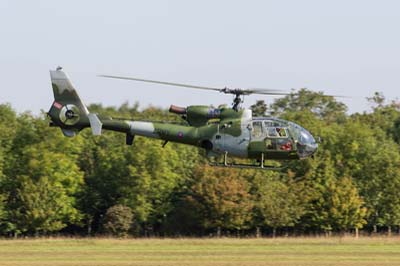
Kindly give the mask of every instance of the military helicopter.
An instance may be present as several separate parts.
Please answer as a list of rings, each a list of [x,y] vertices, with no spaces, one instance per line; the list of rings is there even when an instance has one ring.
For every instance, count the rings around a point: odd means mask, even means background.
[[[303,159],[311,156],[316,152],[318,145],[314,137],[305,129],[296,123],[273,117],[253,117],[251,110],[241,108],[244,96],[252,94],[275,95],[289,95],[276,90],[254,89],[236,89],[207,87],[177,83],[108,75],[101,75],[101,77],[121,79],[206,90],[234,95],[232,107],[222,106],[218,108],[207,106],[198,105],[183,107],[171,105],[169,111],[180,116],[188,125],[181,125],[165,122],[134,121],[104,117],[89,111],[80,98],[75,88],[63,69],[59,67],[55,70],[51,70],[50,74],[54,97],[54,101],[48,113],[51,121],[49,126],[60,127],[65,137],[72,137],[78,134],[82,129],[90,127],[94,135],[101,135],[103,129],[115,131],[126,134],[126,144],[131,146],[136,135],[164,140],[164,145],[170,141],[204,148],[208,157],[224,157],[222,162],[215,161],[209,163],[214,166],[265,169],[274,170],[278,167],[266,165],[264,160],[294,160]],[[252,164],[233,163],[228,161],[228,156],[251,159],[256,161]]]

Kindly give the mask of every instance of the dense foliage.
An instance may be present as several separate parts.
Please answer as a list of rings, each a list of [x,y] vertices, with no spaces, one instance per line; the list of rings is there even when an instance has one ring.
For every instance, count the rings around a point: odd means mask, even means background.
[[[389,232],[400,227],[400,105],[395,102],[386,103],[381,93],[369,98],[373,107],[369,113],[347,115],[345,105],[321,94],[303,90],[298,93],[277,100],[269,106],[259,100],[252,108],[255,116],[261,116],[267,113],[299,123],[321,138],[322,142],[315,158],[289,162],[289,167],[281,171],[268,171],[213,168],[208,166],[202,150],[189,146],[171,143],[162,148],[162,141],[136,137],[133,147],[124,145],[125,135],[106,131],[101,137],[92,137],[90,130],[84,130],[77,137],[70,139],[64,137],[59,129],[48,127],[48,121],[45,115],[38,117],[26,113],[17,114],[8,103],[0,105],[0,234],[4,236],[66,234],[95,235],[107,233],[122,236],[129,234],[139,236],[171,236],[285,234],[341,233],[361,229],[366,232],[381,231]],[[164,110],[152,107],[139,112],[138,105],[131,106],[125,104],[118,108],[93,105],[88,108],[100,114],[137,119],[179,121],[179,117],[169,114]]]

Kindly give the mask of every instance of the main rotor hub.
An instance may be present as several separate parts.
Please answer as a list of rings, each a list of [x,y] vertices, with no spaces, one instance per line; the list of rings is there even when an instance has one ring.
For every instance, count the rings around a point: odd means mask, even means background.
[[[228,94],[232,94],[235,96],[232,103],[232,109],[236,111],[237,111],[240,109],[240,105],[244,102],[244,97],[242,97],[240,96],[249,95],[253,93],[249,90],[241,89],[240,88],[230,89],[227,87],[224,88],[219,91],[222,93]]]

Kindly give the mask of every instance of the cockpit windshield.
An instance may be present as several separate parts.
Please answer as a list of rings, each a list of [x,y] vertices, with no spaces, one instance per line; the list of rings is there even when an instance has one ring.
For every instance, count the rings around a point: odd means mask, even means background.
[[[302,157],[306,157],[312,155],[316,150],[318,146],[314,138],[310,133],[310,132],[305,129],[297,124],[293,123],[294,122],[289,122],[289,126],[294,136],[294,137],[297,141],[298,154]]]
[[[307,144],[316,144],[316,142],[313,136],[305,129],[299,125],[295,123],[291,122],[289,122],[289,126],[292,130],[295,136],[299,143],[304,145]]]
[[[304,143],[311,144],[316,143],[314,138],[313,137],[308,131],[303,128],[300,132],[300,136],[301,134],[299,141],[300,143]]]

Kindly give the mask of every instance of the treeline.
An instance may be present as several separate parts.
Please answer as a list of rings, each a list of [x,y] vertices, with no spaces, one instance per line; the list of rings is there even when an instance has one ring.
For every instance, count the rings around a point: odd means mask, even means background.
[[[59,129],[48,127],[48,120],[45,114],[39,117],[27,113],[17,114],[9,104],[0,104],[0,236],[49,235],[89,235],[176,236],[310,234],[324,234],[351,232],[361,229],[366,232],[390,232],[400,230],[400,105],[396,102],[385,102],[385,98],[379,93],[370,98],[372,109],[369,113],[347,115],[345,105],[330,97],[306,90],[277,100],[268,106],[261,100],[251,107],[255,115],[263,115],[267,113],[299,123],[321,139],[319,150],[313,159],[287,162],[288,168],[281,171],[244,170],[208,167],[203,150],[184,145],[169,143],[163,148],[161,141],[136,136],[133,146],[125,146],[125,135],[105,131],[101,137],[92,136],[90,130],[84,130],[75,138],[65,138]],[[124,104],[118,108],[92,105],[89,109],[100,114],[133,119],[181,121],[179,117],[169,114],[166,110],[150,107],[140,112],[137,105]]]

